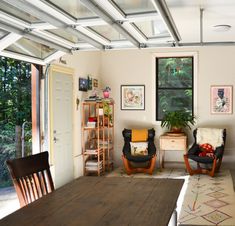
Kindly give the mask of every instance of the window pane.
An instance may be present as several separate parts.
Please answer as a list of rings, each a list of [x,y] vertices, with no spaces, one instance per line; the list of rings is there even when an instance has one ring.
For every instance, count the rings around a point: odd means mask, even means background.
[[[55,5],[55,6],[69,14],[75,18],[93,18],[98,16],[95,14],[87,8],[78,0],[48,0],[46,1]]]
[[[62,29],[49,29],[51,30],[46,30],[49,32],[56,35],[61,37],[65,39],[74,43],[76,43],[80,41],[82,41],[77,38],[77,37],[69,33]]]
[[[156,10],[151,1],[141,0],[135,1],[137,0],[114,0],[114,1],[122,11],[126,14],[140,13],[156,11]]]
[[[29,56],[34,57],[41,59],[43,59],[54,53],[56,50],[54,49],[39,43],[29,40],[25,38],[21,38],[21,39],[9,46],[6,50],[13,52],[18,53]]]
[[[9,33],[1,29],[0,30],[0,39],[1,39]]]
[[[158,79],[158,84],[159,88],[177,88],[175,87],[182,88],[191,88],[193,85],[193,70],[192,57],[177,57],[175,58],[159,58],[157,59]]]
[[[125,38],[118,32],[109,25],[99,25],[101,26],[96,26],[88,27],[92,30],[96,32],[102,36],[110,40],[111,41],[121,40],[125,40]]]
[[[192,109],[192,99],[193,101],[192,94],[192,89],[159,89],[157,94],[158,96],[157,100],[158,102],[157,107],[158,105],[157,114],[157,120],[161,120],[163,118],[164,114],[164,112],[168,111],[172,111],[183,110],[190,112],[192,114],[193,114]]]
[[[149,21],[139,21],[134,23],[138,28],[141,32],[143,32],[146,37],[148,38],[152,38],[157,37],[162,34],[168,34],[168,32],[165,25],[164,24],[161,20],[153,20]]]
[[[5,12],[18,18],[30,23],[40,22],[41,21],[37,18],[27,13],[20,10],[12,5],[2,1],[0,1],[0,9]]]

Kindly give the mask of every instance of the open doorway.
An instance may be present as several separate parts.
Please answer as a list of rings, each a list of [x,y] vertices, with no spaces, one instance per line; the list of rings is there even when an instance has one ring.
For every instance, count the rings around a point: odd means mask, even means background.
[[[26,62],[4,57],[0,57],[0,196],[1,210],[0,219],[5,215],[6,215],[13,211],[19,207],[18,201],[12,183],[5,161],[11,158],[18,158],[32,154],[32,141],[33,143],[32,134],[32,112],[33,101],[32,94],[35,93],[33,84],[31,63]]]

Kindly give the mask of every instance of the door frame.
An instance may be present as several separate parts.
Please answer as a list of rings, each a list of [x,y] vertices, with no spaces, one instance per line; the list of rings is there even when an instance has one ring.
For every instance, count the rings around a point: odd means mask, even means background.
[[[49,107],[48,105],[49,113],[49,118],[50,122],[48,124],[48,133],[50,137],[48,140],[49,142],[49,146],[48,144],[49,150],[49,161],[51,165],[54,165],[54,156],[53,130],[52,132],[53,124],[53,117],[52,108],[53,104],[52,97],[52,92],[53,88],[52,81],[52,75],[53,71],[64,73],[69,76],[72,76],[72,88],[73,86],[72,95],[72,142],[74,142],[74,115],[75,99],[74,80],[74,69],[67,67],[59,65],[51,65],[49,69],[49,86],[48,84],[49,92],[49,102],[48,100]],[[72,152],[73,156],[72,157],[74,162],[74,145],[72,145]]]

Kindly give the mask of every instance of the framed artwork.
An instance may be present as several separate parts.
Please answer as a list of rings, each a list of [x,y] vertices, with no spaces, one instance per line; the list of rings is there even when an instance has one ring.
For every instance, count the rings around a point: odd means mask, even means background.
[[[121,110],[145,110],[145,85],[121,85]]]
[[[93,79],[93,86],[94,88],[98,88],[98,79]]]
[[[211,88],[211,114],[232,114],[232,110],[233,106],[232,105],[232,86],[230,85],[222,85],[220,86],[216,85],[212,85]]]
[[[84,78],[79,78],[79,91],[87,91],[88,89],[88,80]]]

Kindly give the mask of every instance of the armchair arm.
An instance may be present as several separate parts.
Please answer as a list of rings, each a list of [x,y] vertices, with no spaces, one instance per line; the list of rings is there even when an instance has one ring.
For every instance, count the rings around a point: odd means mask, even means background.
[[[219,159],[223,157],[224,149],[224,145],[217,147],[214,152],[216,159]]]
[[[148,155],[151,155],[152,156],[156,154],[156,148],[154,142],[149,142],[148,145]]]
[[[199,145],[195,143],[194,143],[188,151],[187,155],[198,155],[200,151]]]
[[[126,156],[130,155],[130,151],[131,153],[130,148],[130,143],[129,142],[125,142],[123,147],[123,151],[122,149],[124,155]]]

